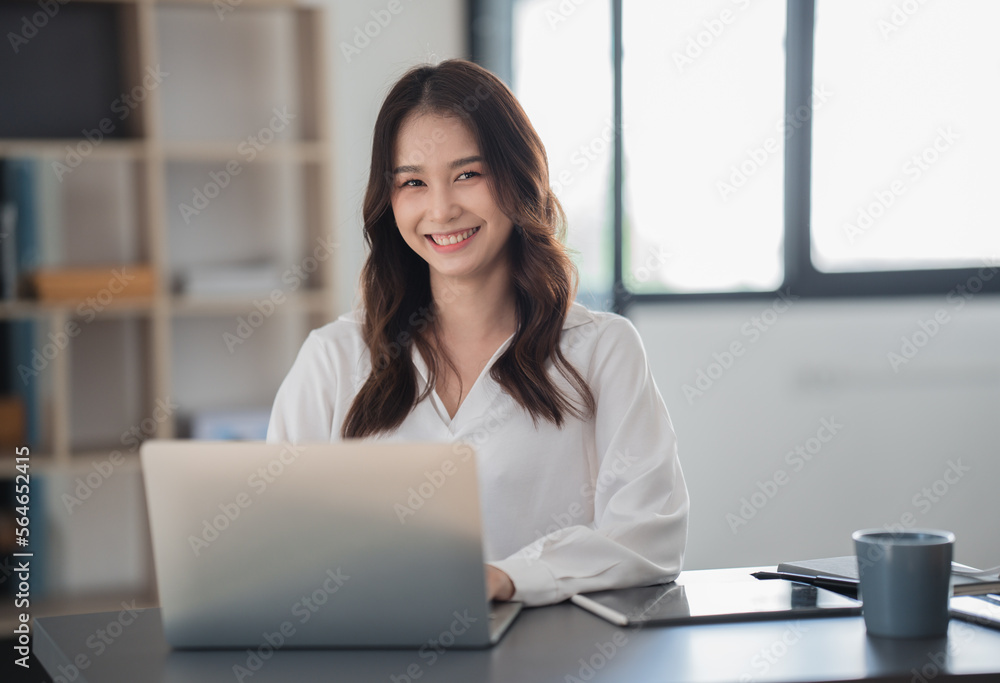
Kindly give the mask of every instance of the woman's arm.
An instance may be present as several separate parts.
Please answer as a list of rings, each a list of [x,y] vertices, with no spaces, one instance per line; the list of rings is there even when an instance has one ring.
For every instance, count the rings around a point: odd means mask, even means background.
[[[534,606],[558,602],[580,592],[656,584],[674,579],[680,573],[687,534],[688,494],[677,455],[675,435],[668,413],[651,375],[640,338],[631,323],[621,317],[609,321],[595,347],[589,380],[597,403],[594,428],[595,447],[600,463],[593,485],[593,524],[568,526],[543,537],[503,560],[489,563],[509,576],[516,590],[512,598]],[[580,454],[566,454],[570,457],[584,457]]]

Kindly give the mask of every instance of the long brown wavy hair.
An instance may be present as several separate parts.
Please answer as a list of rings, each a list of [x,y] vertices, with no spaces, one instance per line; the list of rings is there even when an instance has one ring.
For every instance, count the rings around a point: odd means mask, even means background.
[[[394,185],[393,172],[398,131],[408,116],[426,113],[458,117],[466,124],[477,143],[494,201],[515,224],[508,245],[514,290],[517,327],[511,343],[490,369],[490,375],[537,423],[541,418],[562,426],[567,413],[585,420],[594,413],[595,399],[584,378],[566,361],[559,344],[563,325],[576,292],[576,271],[562,242],[565,216],[549,185],[547,158],[542,142],[513,94],[495,75],[465,60],[447,60],[437,65],[416,66],[399,79],[385,99],[375,124],[370,173],[363,208],[364,234],[369,253],[361,274],[363,310],[362,336],[370,352],[372,371],[354,399],[341,431],[344,438],[358,438],[394,432],[417,403],[429,395],[441,367],[455,368],[438,343],[428,264],[406,244],[397,227],[390,201]],[[415,345],[428,365],[428,384],[418,396],[417,372],[411,359]],[[574,397],[557,387],[545,369],[550,360],[576,392]]]

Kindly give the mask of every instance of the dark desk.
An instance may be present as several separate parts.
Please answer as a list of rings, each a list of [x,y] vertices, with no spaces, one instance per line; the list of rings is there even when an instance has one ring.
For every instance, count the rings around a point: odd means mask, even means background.
[[[614,683],[776,681],[843,681],[866,680],[927,683],[952,680],[1000,682],[1000,631],[953,620],[947,639],[895,641],[867,637],[861,617],[851,617],[672,627],[618,628],[567,602],[553,606],[524,610],[499,645],[490,650],[433,652],[410,650],[280,650],[249,675],[238,676],[234,666],[248,667],[246,651],[172,652],[163,639],[159,609],[145,610],[124,628],[110,630],[118,636],[107,646],[93,636],[118,618],[118,612],[42,618],[35,621],[34,652],[54,680],[131,683],[237,681],[260,683],[299,681],[380,681],[406,683],[426,681],[548,683],[610,681]],[[679,582],[750,580],[748,569],[685,572]],[[88,664],[75,679],[69,666],[76,660]]]

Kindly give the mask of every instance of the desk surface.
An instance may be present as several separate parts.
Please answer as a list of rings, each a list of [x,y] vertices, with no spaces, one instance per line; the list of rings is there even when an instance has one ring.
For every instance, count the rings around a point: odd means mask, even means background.
[[[866,680],[926,683],[957,679],[965,682],[1000,681],[1000,631],[952,620],[947,639],[896,641],[867,637],[861,617],[849,617],[664,627],[618,628],[567,602],[552,606],[524,610],[496,648],[476,651],[358,650],[280,650],[264,661],[248,661],[248,651],[171,651],[163,638],[159,609],[146,609],[124,628],[107,628],[118,619],[118,612],[40,618],[35,621],[34,653],[53,679],[97,683],[241,681],[251,683],[323,680],[409,683],[419,681],[553,683],[606,681],[635,683],[769,681],[843,681]],[[685,572],[678,583],[750,580],[750,568]],[[105,630],[104,640],[97,636],[99,628]]]

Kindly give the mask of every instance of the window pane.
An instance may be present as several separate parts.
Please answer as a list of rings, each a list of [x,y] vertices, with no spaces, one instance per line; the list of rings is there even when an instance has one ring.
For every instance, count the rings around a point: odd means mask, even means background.
[[[721,4],[684,0],[625,0],[623,13],[623,135],[625,150],[625,282],[635,292],[686,292],[777,289],[783,278],[783,156],[786,131],[795,132],[783,121],[785,2],[781,0],[735,0]]]
[[[593,307],[611,308],[609,294],[613,282],[613,262],[611,185],[613,120],[612,115],[611,11],[608,0],[593,0],[580,4],[558,0],[519,0],[514,7],[514,90],[545,145],[549,160],[552,186],[568,217],[568,240],[580,273],[580,298]]]
[[[889,270],[980,265],[984,259],[1000,255],[1000,232],[995,211],[995,198],[1000,179],[996,158],[1000,150],[1000,95],[995,87],[1000,51],[995,35],[1000,19],[1000,4],[992,0],[954,0],[940,3],[858,0],[817,0],[814,81],[831,92],[830,103],[815,115],[813,137],[812,216],[813,259],[818,269],[829,271]]]

